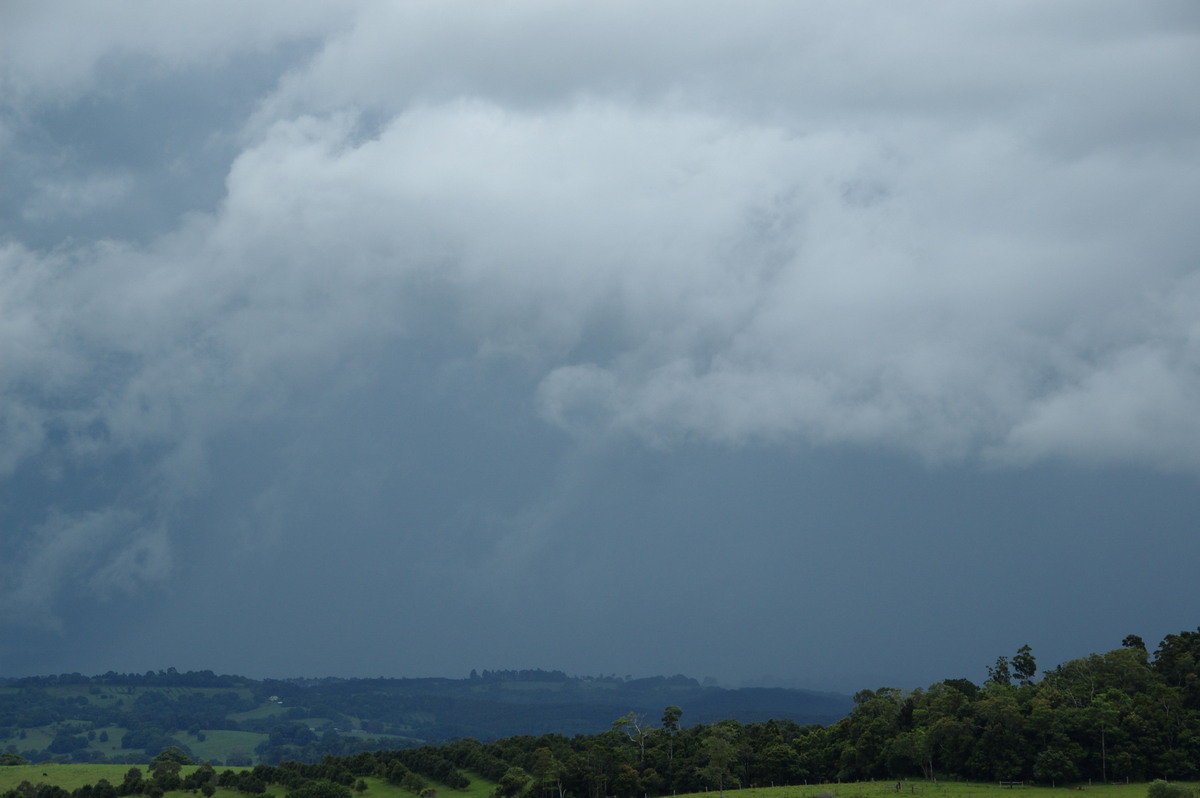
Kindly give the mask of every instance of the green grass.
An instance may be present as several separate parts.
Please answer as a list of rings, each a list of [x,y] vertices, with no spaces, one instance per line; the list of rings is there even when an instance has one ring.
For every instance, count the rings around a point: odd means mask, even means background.
[[[148,777],[146,766],[124,765],[56,764],[44,764],[0,767],[0,793],[16,787],[25,780],[35,785],[41,783],[57,785],[69,791],[105,779],[118,786],[130,768],[137,767]],[[472,784],[465,790],[455,790],[430,781],[440,796],[447,798],[488,798],[497,785],[473,773],[465,772]],[[412,794],[382,779],[366,777],[368,789],[362,794],[363,798],[415,798]],[[219,788],[213,798],[247,798],[243,793]],[[173,791],[165,794],[164,798],[196,798],[196,793],[189,791]],[[281,798],[286,795],[286,788],[275,783],[267,787],[267,792]],[[183,767],[181,776],[189,775],[196,767]],[[218,774],[227,768],[217,767]],[[247,768],[230,768],[236,772]]]
[[[487,798],[496,788],[496,783],[487,780],[475,773],[468,771],[462,771],[472,782],[465,790],[456,790],[432,781],[428,781],[441,798]],[[414,798],[413,794],[402,789],[398,786],[381,779],[373,777],[363,778],[369,787],[362,795],[366,798]],[[268,792],[274,792],[278,795],[280,791],[268,787]]]
[[[43,750],[48,747],[55,737],[55,726],[36,727],[25,729],[26,736],[23,740],[17,734],[2,741],[5,749],[10,745],[15,745],[18,751]]]
[[[725,790],[734,798],[871,798],[1065,798],[1069,795],[1091,798],[1146,798],[1148,784],[1144,783],[1116,784],[1075,784],[1055,787],[1030,785],[1013,787],[1002,787],[996,783],[952,782],[930,782],[905,780],[901,782],[902,790],[896,791],[896,781],[881,781]],[[686,795],[682,794],[677,798],[716,798],[715,791]],[[1195,791],[1198,785],[1180,782]]]
[[[994,783],[902,781],[902,790],[896,791],[894,780],[852,783],[737,789],[726,790],[730,798],[880,798],[1066,798],[1084,793],[1080,798],[1146,798],[1147,784],[1082,784],[1052,788],[1043,786],[1002,787]],[[0,794],[24,782],[54,784],[70,791],[106,778],[112,784],[119,784],[130,767],[137,767],[146,773],[144,765],[42,764],[0,768]],[[442,798],[487,798],[497,786],[474,773],[466,772],[472,783],[466,790],[455,790],[431,782]],[[363,798],[414,798],[411,794],[381,779],[369,777]],[[246,798],[235,791],[219,789],[214,798]],[[706,793],[682,794],[677,798],[718,798],[714,790]],[[268,785],[268,792],[282,798],[287,790],[279,785]],[[165,798],[195,798],[193,793],[179,791],[166,794]],[[1184,784],[1200,793],[1195,783]],[[183,776],[194,768],[184,767]]]
[[[146,777],[148,773],[144,766],[126,765],[60,764],[43,763],[38,765],[0,767],[0,793],[16,787],[24,780],[34,785],[42,783],[55,785],[67,790],[73,790],[88,784],[95,784],[104,778],[115,786],[123,781],[125,773],[132,767],[138,767]],[[246,794],[233,790],[218,787],[213,798],[247,798]],[[198,793],[190,791],[172,791],[164,794],[164,798],[197,798]],[[282,798],[287,791],[277,785],[272,785],[276,788],[267,790]],[[184,767],[180,774],[185,776],[193,771],[195,767]],[[237,772],[245,768],[231,768]]]
[[[42,763],[40,764],[0,767],[0,792],[16,787],[23,781],[28,781],[32,784],[44,783],[56,785],[70,791],[87,784],[95,784],[101,779],[106,779],[115,785],[120,784],[131,765],[63,764]]]
[[[268,735],[263,733],[223,730],[207,730],[203,732],[206,739],[202,742],[192,735],[180,731],[175,737],[192,751],[193,759],[201,762],[219,760],[224,762],[232,752],[238,749],[253,757],[253,752],[256,746],[268,739]]]
[[[497,787],[497,783],[486,780],[478,774],[470,771],[463,770],[462,773],[471,780],[471,784],[464,790],[455,790],[436,783],[431,782],[441,796],[454,796],[454,798],[487,798]],[[406,795],[401,798],[412,798]]]
[[[253,709],[245,712],[228,714],[229,718],[238,721],[267,718],[282,715],[288,711],[291,707],[270,702],[267,702]]]
[[[205,741],[201,741],[184,730],[175,730],[170,733],[190,750],[197,761],[225,761],[237,749],[252,757],[255,747],[268,738],[266,733],[220,730],[204,730]],[[89,750],[100,751],[106,758],[142,752],[121,747],[122,736],[129,730],[119,726],[108,726],[96,730],[96,736],[89,744]],[[15,736],[8,738],[0,738],[0,750],[7,750],[13,746],[18,753],[33,750],[44,750],[54,738],[55,726],[49,726],[26,730],[26,738],[22,740]],[[108,741],[99,740],[101,731],[107,732]]]
[[[100,751],[108,757],[130,752],[121,748],[122,737],[128,732],[127,728],[119,726],[108,726],[96,730],[96,739],[90,741],[90,748]],[[102,731],[107,733],[108,740],[102,742],[99,738]]]

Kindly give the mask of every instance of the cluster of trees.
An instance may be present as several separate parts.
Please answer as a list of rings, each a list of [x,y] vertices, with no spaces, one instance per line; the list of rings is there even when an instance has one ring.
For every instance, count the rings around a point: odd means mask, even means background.
[[[854,709],[848,718],[818,734],[805,749],[823,751],[822,772],[849,779],[899,775],[952,775],[975,779],[1032,780],[1051,784],[1089,779],[1099,780],[1196,779],[1200,772],[1200,632],[1168,635],[1151,656],[1140,637],[1130,635],[1119,649],[1066,662],[1038,677],[1032,652],[1025,646],[1011,658],[999,657],[982,687],[963,680],[948,680],[926,689],[909,692],[887,689],[856,694]]]
[[[319,735],[304,723],[280,724],[271,728],[267,739],[253,749],[257,762],[274,765],[289,761],[315,763],[330,757],[347,757],[357,752],[390,749],[409,744],[407,739],[401,738],[384,739],[367,736],[342,734],[331,728],[323,730]],[[239,764],[229,760],[227,764]]]
[[[732,720],[684,727],[681,707],[669,706],[658,719],[634,712],[618,719],[607,732],[591,735],[514,736],[486,743],[470,738],[414,751],[362,754],[345,761],[350,775],[377,774],[402,784],[406,771],[451,786],[454,772],[474,771],[497,783],[498,798],[593,798],[656,795],[740,787],[910,777],[1039,782],[1053,785],[1088,780],[1200,779],[1200,630],[1167,636],[1151,655],[1140,638],[1129,635],[1116,650],[1072,660],[1040,675],[1028,645],[988,668],[989,678],[981,685],[960,678],[909,691],[887,688],[859,692],[849,717],[828,725],[802,725],[788,719],[746,724]],[[410,779],[411,792],[420,793],[418,781]]]
[[[77,672],[73,673],[0,679],[0,684],[9,687],[24,687],[47,688],[84,685],[91,686],[106,686],[122,688],[137,687],[237,688],[253,686],[255,681],[240,676],[218,675],[209,670],[179,672],[173,667],[166,670],[148,671],[143,674],[129,674],[110,671],[98,676],[86,676]]]
[[[1200,629],[1166,637],[1151,655],[1140,637],[1128,636],[1119,649],[1070,661],[1039,675],[1033,652],[1027,647],[996,661],[983,685],[956,678],[911,691],[887,688],[859,692],[850,716],[830,725],[801,725],[788,719],[746,724],[728,721],[684,727],[682,709],[672,705],[657,719],[634,713],[619,718],[606,733],[591,735],[514,736],[487,743],[469,739],[414,751],[357,755],[349,772],[387,776],[388,764],[396,760],[413,772],[444,784],[454,784],[446,768],[476,772],[497,783],[498,798],[547,798],[661,795],[737,786],[757,786],[908,777],[1040,782],[1053,785],[1088,780],[1104,781],[1191,780],[1200,778]]]

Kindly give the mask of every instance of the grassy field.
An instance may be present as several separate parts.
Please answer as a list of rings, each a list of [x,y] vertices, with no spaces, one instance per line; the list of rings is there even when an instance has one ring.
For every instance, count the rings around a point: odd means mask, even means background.
[[[119,784],[130,765],[58,764],[43,763],[39,764],[0,767],[0,792],[16,787],[23,781],[28,781],[32,784],[44,783],[56,785],[68,790],[74,790],[86,784],[94,784],[101,779],[107,779],[110,783]]]
[[[55,785],[70,791],[88,784],[95,784],[102,779],[107,779],[111,784],[118,785],[123,781],[126,772],[134,766],[142,771],[144,776],[148,777],[147,767],[143,765],[115,764],[62,764],[42,763],[40,764],[0,767],[0,793],[12,788],[25,781],[35,785],[42,783]],[[181,771],[181,775],[186,776],[196,769],[195,766],[185,766]],[[178,792],[180,796],[193,796],[192,792]],[[242,770],[246,768],[231,768],[235,770]],[[218,768],[219,773],[226,768]]]
[[[236,713],[231,713],[227,716],[231,719],[239,722],[247,720],[256,720],[264,718],[280,716],[284,715],[290,708],[282,705],[268,702],[254,709],[248,711]]]
[[[55,785],[67,790],[73,790],[88,784],[95,784],[104,778],[114,785],[119,785],[132,765],[51,764],[46,763],[38,765],[0,767],[0,793],[16,787],[25,780],[34,785],[41,783]],[[248,798],[245,794],[232,790],[218,788],[213,798]],[[197,798],[198,793],[187,791],[173,791],[165,794],[163,798]],[[195,768],[186,767],[181,771],[184,776]],[[281,788],[273,791],[281,798],[285,791]]]
[[[181,730],[172,730],[175,737],[189,749],[197,761],[225,761],[235,751],[252,756],[256,746],[269,739],[266,733],[220,730],[204,730],[205,741],[200,741],[198,737]],[[27,737],[0,738],[0,751],[11,747],[19,752],[45,749],[53,740],[56,729],[55,725],[24,730]],[[119,726],[109,726],[95,729],[95,738],[89,742],[89,749],[98,751],[106,757],[113,757],[136,752],[124,749],[121,745],[122,736],[129,730]],[[100,740],[101,732],[107,733],[107,740]]]
[[[164,696],[169,699],[198,694],[206,696],[233,693],[243,700],[251,699],[254,693],[248,688],[103,686],[81,685],[58,685],[44,688],[43,692],[54,698],[86,702],[92,706],[130,708],[141,696],[152,693]],[[59,730],[72,730],[81,734],[94,730],[95,734],[87,748],[110,758],[133,752],[121,748],[121,738],[129,729],[119,726],[92,729],[90,723],[74,720],[66,720],[38,727],[14,730],[12,736],[0,737],[0,751],[13,750],[19,753],[46,750]],[[234,751],[252,756],[256,746],[267,739],[266,733],[232,732],[217,730],[205,730],[206,740],[202,742],[182,729],[167,730],[190,749],[198,760],[226,761]],[[251,710],[230,715],[234,720],[272,718],[282,716],[289,709],[274,702],[266,702]],[[0,687],[0,696],[20,693],[20,688]],[[310,719],[310,726],[325,723],[325,718]],[[100,732],[106,732],[108,740],[99,740]]]
[[[225,761],[233,751],[237,751],[251,756],[256,746],[268,739],[268,735],[262,733],[224,730],[210,730],[204,732],[205,739],[202,743],[196,736],[181,734],[177,738],[187,746],[196,761]]]
[[[145,766],[128,765],[56,764],[44,764],[0,767],[0,794],[16,787],[24,781],[36,785],[40,783],[56,785],[70,791],[88,784],[95,784],[104,778],[114,785],[119,785],[130,768],[137,767],[147,774]],[[465,772],[472,784],[464,790],[454,790],[434,782],[430,782],[440,795],[458,798],[488,798],[497,785],[473,773]],[[415,798],[412,794],[381,779],[369,777],[364,780],[369,787],[362,795],[366,798]],[[218,789],[213,798],[246,798],[245,794],[230,790]],[[164,798],[195,798],[196,793],[189,791],[173,791],[165,794]],[[284,787],[269,784],[267,792],[281,798],[287,793]],[[185,776],[195,770],[194,766],[182,768],[181,775]],[[217,773],[223,772],[227,768],[217,767]],[[247,768],[228,768],[236,772]]]
[[[1148,786],[1143,783],[1074,785],[1061,787],[1021,786],[1005,787],[992,783],[902,781],[898,791],[893,781],[821,784],[798,786],[725,790],[729,798],[1063,798],[1082,793],[1091,798],[1145,798]],[[112,784],[120,784],[131,765],[42,764],[21,766],[0,767],[0,794],[24,782],[53,784],[71,790],[106,779]],[[439,795],[457,798],[487,798],[497,786],[474,773],[467,772],[472,784],[466,790],[455,790],[434,784]],[[411,794],[379,778],[366,778],[367,788],[363,798],[414,798]],[[673,798],[718,798],[715,790],[710,792],[673,796]],[[214,798],[246,798],[239,792],[219,789]],[[194,793],[179,791],[166,794],[165,798],[194,798]],[[268,792],[282,798],[287,791],[278,785],[269,785]],[[181,773],[185,775],[195,768],[185,767]],[[1196,784],[1185,784],[1198,792]]]
[[[463,790],[455,790],[430,782],[435,788],[440,796],[453,796],[453,798],[487,798],[494,791],[496,784],[488,781],[474,773],[463,772],[471,781],[470,786]],[[415,798],[412,794],[397,786],[377,778],[369,777],[365,779],[369,789],[363,794],[369,798]]]
[[[900,790],[896,789],[897,781],[873,781],[866,782],[823,784],[785,787],[751,788],[725,791],[733,798],[841,798],[962,798],[1065,798],[1069,795],[1094,798],[1146,798],[1147,783],[1118,784],[1075,784],[1057,787],[1027,785],[1003,787],[995,783],[902,781]],[[713,792],[681,795],[676,798],[716,798]],[[1195,790],[1197,784],[1185,784]]]

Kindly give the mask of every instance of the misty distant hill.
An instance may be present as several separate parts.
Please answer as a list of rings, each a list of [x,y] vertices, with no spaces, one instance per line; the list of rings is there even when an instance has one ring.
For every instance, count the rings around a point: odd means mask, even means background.
[[[746,723],[786,718],[801,724],[830,724],[847,715],[853,706],[850,696],[786,688],[725,689],[682,676],[624,679],[617,677],[571,677],[555,670],[483,671],[465,679],[432,678],[398,679],[321,678],[258,680],[203,671],[181,673],[172,669],[144,674],[62,675],[0,680],[0,750],[16,751],[31,761],[145,762],[168,745],[178,745],[198,758],[224,764],[318,760],[326,755],[345,756],[360,750],[408,747],[469,737],[485,741],[518,735],[592,734],[609,729],[615,720],[632,712],[657,726],[666,706],[680,706],[683,726],[733,719]]]

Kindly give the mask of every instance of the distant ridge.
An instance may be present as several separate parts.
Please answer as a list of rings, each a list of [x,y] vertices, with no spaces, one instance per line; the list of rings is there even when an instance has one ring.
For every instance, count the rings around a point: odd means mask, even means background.
[[[173,668],[141,674],[61,675],[0,678],[0,750],[13,751],[32,761],[141,763],[149,760],[166,746],[175,745],[202,759],[229,764],[290,760],[315,762],[326,756],[346,756],[361,750],[411,747],[469,737],[487,741],[518,735],[597,734],[631,713],[656,726],[668,705],[682,708],[682,726],[732,719],[746,724],[774,719],[826,725],[845,717],[854,705],[850,696],[778,687],[727,689],[680,675],[639,678],[569,676],[558,670],[474,670],[468,678],[382,678],[310,677],[260,680],[205,671],[180,672]]]

